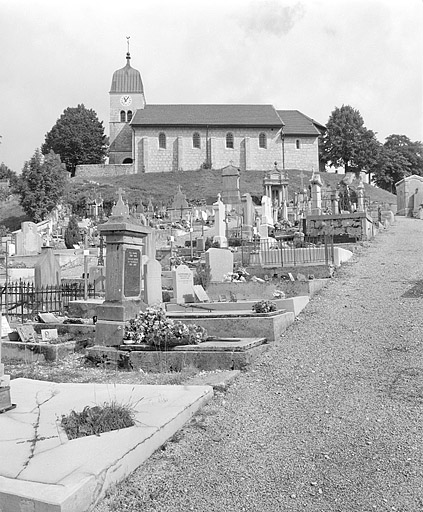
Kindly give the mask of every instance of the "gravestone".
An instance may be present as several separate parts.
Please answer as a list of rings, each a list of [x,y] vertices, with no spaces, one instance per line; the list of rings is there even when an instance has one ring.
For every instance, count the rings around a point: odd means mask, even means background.
[[[173,282],[173,286],[174,298],[178,304],[183,303],[190,303],[194,302],[193,274],[189,267],[185,265],[180,265],[172,272]]]
[[[20,341],[25,342],[31,342],[35,343],[37,340],[37,336],[33,326],[31,325],[18,325],[16,328]]]
[[[206,265],[210,274],[210,278],[211,282],[223,282],[226,274],[233,272],[233,254],[229,249],[210,248],[205,252],[206,258]]]
[[[35,255],[41,252],[42,243],[42,239],[38,232],[36,224],[30,221],[21,223],[21,229],[15,233],[15,254],[20,256],[31,255]]]
[[[52,247],[42,247],[41,254],[37,260],[34,267],[34,279],[35,287],[38,288],[49,286],[58,287],[61,283],[61,270],[59,262],[55,255]]]
[[[44,342],[48,342],[53,340],[57,340],[58,338],[58,330],[56,329],[42,329],[41,332],[42,341]]]
[[[222,169],[222,198],[225,204],[229,204],[233,208],[237,210],[241,202],[239,182],[240,180],[240,169],[232,165],[232,163]]]
[[[161,277],[162,267],[160,262],[155,259],[149,259],[145,265],[144,290],[144,302],[149,305],[156,305],[162,303],[162,275]]]
[[[105,293],[105,279],[106,281],[105,272],[105,266],[97,265],[89,268],[89,273],[88,271],[89,276],[88,283],[94,287],[96,293],[100,292]]]
[[[195,295],[199,302],[211,302],[209,296],[201,285],[194,285],[193,287]]]
[[[142,286],[141,288],[143,270],[142,259],[144,239],[152,230],[146,226],[134,224],[129,217],[129,208],[122,202],[122,190],[118,189],[119,198],[112,210],[112,214],[107,222],[99,226],[100,235],[105,236],[107,257],[106,266],[106,277],[105,300],[96,310],[97,314],[95,341],[96,345],[116,346],[121,345],[124,337],[126,321],[136,316],[140,310],[145,309],[145,304],[142,299]]]

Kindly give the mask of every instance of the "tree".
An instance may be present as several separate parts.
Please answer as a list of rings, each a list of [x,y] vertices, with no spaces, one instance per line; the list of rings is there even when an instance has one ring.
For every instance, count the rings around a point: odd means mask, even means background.
[[[346,172],[355,172],[358,176],[361,171],[370,172],[376,163],[380,144],[377,140],[374,132],[366,128],[362,117],[359,111],[347,105],[344,105],[340,108],[336,107],[329,118],[327,125],[327,130],[323,137],[322,146],[321,157],[325,163],[336,167],[343,166]]]
[[[39,149],[37,149],[29,162],[25,163],[20,177],[16,186],[16,191],[20,197],[20,203],[26,214],[35,222],[39,222],[45,219],[50,212],[58,205],[65,192],[67,180],[67,176],[65,165],[61,163],[60,156],[51,151],[44,157],[41,153]]]
[[[75,216],[71,216],[69,220],[68,226],[66,228],[64,236],[64,240],[65,244],[68,249],[73,249],[74,245],[79,243],[81,240],[81,236],[78,225],[77,219]]]
[[[5,186],[0,188],[0,200],[6,200],[13,192],[17,182],[17,177],[16,173],[9,168],[2,162],[0,165],[0,180],[9,180],[9,187]]]
[[[93,109],[86,109],[82,103],[74,108],[70,107],[66,109],[51,130],[46,134],[45,141],[41,149],[43,154],[47,154],[51,150],[60,155],[62,162],[64,162],[67,170],[73,177],[77,165],[82,164],[96,164],[103,163],[107,154],[108,140],[104,133],[103,123],[98,120],[97,115]]]
[[[381,148],[377,164],[374,170],[374,181],[379,187],[395,193],[395,184],[405,177],[413,174],[423,176],[423,146],[421,142],[412,142],[409,138],[404,135],[400,135],[392,134],[387,137],[384,144]]]

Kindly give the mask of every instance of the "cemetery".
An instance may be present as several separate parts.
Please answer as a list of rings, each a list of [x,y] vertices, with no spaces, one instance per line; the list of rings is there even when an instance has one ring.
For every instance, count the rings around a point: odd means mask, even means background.
[[[49,220],[38,224],[27,222],[4,241],[1,306],[0,395],[1,447],[0,468],[0,507],[11,511],[28,510],[75,512],[92,510],[109,487],[131,473],[198,411],[214,395],[211,386],[191,385],[123,385],[61,383],[19,378],[11,380],[4,372],[4,363],[17,360],[23,365],[36,362],[58,362],[76,352],[96,367],[157,373],[180,372],[192,366],[197,371],[245,370],[272,345],[283,347],[283,334],[340,267],[352,257],[355,244],[370,240],[394,221],[393,213],[370,204],[360,179],[352,190],[352,177],[342,179],[337,190],[325,189],[320,174],[313,171],[307,187],[302,181],[301,190],[289,191],[289,174],[276,166],[263,176],[263,194],[258,202],[248,193],[242,194],[239,187],[239,170],[231,164],[222,170],[223,189],[210,204],[191,205],[179,187],[168,209],[158,211],[153,204],[132,206],[123,200],[124,190],[117,190],[117,200],[106,217],[99,197],[91,204],[90,215],[80,221],[84,242],[66,250],[61,243],[70,213],[60,207]],[[72,408],[82,410],[86,405],[129,400],[134,406],[135,426],[69,441],[58,419]],[[60,468],[51,461],[61,459]]]

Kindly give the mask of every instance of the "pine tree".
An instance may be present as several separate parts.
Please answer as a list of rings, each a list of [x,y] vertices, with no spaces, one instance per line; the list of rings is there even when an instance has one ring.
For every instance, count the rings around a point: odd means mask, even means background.
[[[46,219],[48,215],[60,202],[65,193],[68,175],[67,175],[64,164],[61,163],[60,157],[51,150],[44,158],[39,149],[37,149],[31,159],[25,163],[22,173],[19,177],[15,189],[19,197],[20,203],[26,214],[35,222],[39,222]]]
[[[81,235],[79,229],[77,220],[75,216],[71,216],[69,220],[68,226],[67,226],[65,231],[64,238],[65,244],[68,249],[71,249],[77,244],[81,241]]]

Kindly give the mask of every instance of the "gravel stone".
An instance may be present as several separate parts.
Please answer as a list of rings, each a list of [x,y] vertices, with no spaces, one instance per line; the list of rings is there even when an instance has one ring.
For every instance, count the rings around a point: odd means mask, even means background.
[[[360,243],[351,261],[338,270],[326,288],[313,298],[300,317],[269,350],[248,370],[237,378],[225,393],[220,393],[168,443],[122,483],[114,488],[97,508],[96,512],[116,511],[171,512],[193,510],[197,512],[248,511],[366,512],[370,510],[416,512],[423,510],[423,344],[423,222],[415,219],[398,218],[390,230],[384,230],[370,243]]]

